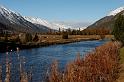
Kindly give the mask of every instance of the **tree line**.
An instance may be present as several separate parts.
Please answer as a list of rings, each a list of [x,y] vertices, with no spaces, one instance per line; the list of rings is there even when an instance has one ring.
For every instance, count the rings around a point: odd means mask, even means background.
[[[55,35],[53,34],[58,35],[62,35],[64,32],[64,34],[67,33],[69,35],[107,35],[111,34],[111,30],[107,28],[92,28],[88,29],[80,30],[80,28],[77,30],[69,28],[70,29],[62,30],[59,28],[59,31],[51,31],[51,30],[45,34]]]

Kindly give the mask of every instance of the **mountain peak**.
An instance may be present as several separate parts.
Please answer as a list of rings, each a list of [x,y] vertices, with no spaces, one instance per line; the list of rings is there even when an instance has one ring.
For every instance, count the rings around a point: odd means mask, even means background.
[[[124,10],[124,6],[123,6],[121,7],[120,7],[110,12],[107,16],[114,16]]]

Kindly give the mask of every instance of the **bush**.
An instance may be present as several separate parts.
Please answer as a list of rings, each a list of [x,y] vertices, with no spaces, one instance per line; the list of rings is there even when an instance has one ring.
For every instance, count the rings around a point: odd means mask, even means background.
[[[37,42],[39,39],[38,35],[36,33],[33,39],[34,42]]]
[[[62,36],[63,39],[68,39],[68,33],[64,32]]]
[[[105,35],[100,35],[100,39],[101,37],[102,41],[105,37]]]

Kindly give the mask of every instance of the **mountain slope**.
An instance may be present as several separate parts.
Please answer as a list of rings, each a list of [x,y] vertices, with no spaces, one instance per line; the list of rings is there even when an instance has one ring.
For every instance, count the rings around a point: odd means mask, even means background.
[[[7,29],[11,28],[10,27],[14,30],[10,30],[12,31],[25,32],[31,32],[29,33],[36,32],[47,32],[48,30],[49,29],[45,26],[41,25],[40,28],[32,23],[24,19],[22,15],[21,17],[21,15],[10,10],[2,6],[0,6],[0,23],[4,25],[9,26]],[[48,29],[43,29],[46,28]]]
[[[87,29],[98,28],[107,28],[111,30],[113,29],[114,25],[114,23],[118,15],[121,14],[123,15],[124,13],[124,7],[119,7],[121,8],[118,8],[112,11],[105,17],[104,17],[97,21],[93,24],[87,27]]]

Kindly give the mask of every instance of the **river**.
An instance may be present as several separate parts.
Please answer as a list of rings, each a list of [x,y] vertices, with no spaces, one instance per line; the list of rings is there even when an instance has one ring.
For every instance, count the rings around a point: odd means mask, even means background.
[[[37,48],[22,50],[17,53],[16,51],[12,52],[9,52],[9,53],[7,56],[6,53],[0,53],[0,64],[2,65],[3,69],[3,77],[1,78],[5,79],[5,62],[8,57],[9,59],[7,60],[11,62],[11,82],[19,82],[19,60],[20,58],[23,63],[23,67],[25,71],[29,73],[30,72],[32,72],[33,75],[32,82],[43,82],[43,81],[47,74],[47,72],[50,68],[51,63],[55,60],[57,60],[59,64],[60,69],[64,69],[65,66],[67,62],[74,60],[77,54],[80,53],[81,57],[84,57],[86,54],[87,53],[91,51],[96,48],[96,47],[101,45],[105,43],[106,42],[108,41],[106,40],[104,40],[99,41],[85,41],[72,43],[66,44],[57,45],[53,45],[45,47]],[[19,58],[18,60],[18,56],[19,54]]]

